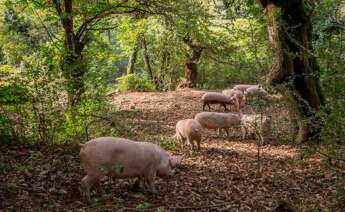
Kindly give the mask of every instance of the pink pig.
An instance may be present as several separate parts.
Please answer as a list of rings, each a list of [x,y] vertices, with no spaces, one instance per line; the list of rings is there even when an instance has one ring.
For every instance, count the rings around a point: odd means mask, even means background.
[[[183,142],[184,144],[186,140],[191,144],[193,150],[195,149],[194,146],[194,141],[196,141],[197,147],[199,151],[200,149],[200,144],[202,135],[202,127],[199,122],[193,119],[184,119],[186,120],[181,120],[177,122],[176,127],[176,133],[174,137],[178,140]]]
[[[139,178],[134,185],[139,185],[141,179],[150,192],[155,193],[154,183],[154,179],[156,175],[162,178],[170,178],[173,174],[173,170],[181,161],[181,157],[177,156],[172,156],[156,144],[144,142],[137,142],[122,138],[108,137],[99,137],[91,140],[84,144],[80,144],[81,147],[80,154],[81,163],[87,175],[81,180],[81,191],[83,196],[88,200],[90,200],[90,189],[95,184],[99,184],[101,178],[107,175],[116,178]]]

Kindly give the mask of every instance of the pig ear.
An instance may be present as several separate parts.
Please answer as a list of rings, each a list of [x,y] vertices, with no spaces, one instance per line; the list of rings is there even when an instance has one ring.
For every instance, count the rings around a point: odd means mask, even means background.
[[[182,160],[182,156],[170,156],[169,161],[171,167],[174,168],[179,164],[180,164]]]

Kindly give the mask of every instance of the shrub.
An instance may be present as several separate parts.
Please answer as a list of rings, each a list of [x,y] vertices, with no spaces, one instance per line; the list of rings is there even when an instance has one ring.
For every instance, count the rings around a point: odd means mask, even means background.
[[[333,106],[330,110],[329,108],[322,111],[320,115],[324,119],[325,125],[322,131],[322,139],[323,143],[344,143],[345,131],[345,125],[344,127],[345,119],[345,100],[341,100],[336,103],[335,102]]]
[[[144,76],[141,76],[137,74],[130,74],[117,78],[118,82],[118,88],[120,92],[131,91],[150,91],[154,90],[154,86],[152,82]]]
[[[0,83],[0,139],[1,143],[25,142],[42,143],[58,143],[76,140],[86,140],[92,137],[100,135],[108,135],[110,130],[107,126],[109,123],[97,117],[104,117],[108,112],[109,108],[105,98],[105,89],[101,87],[91,88],[87,89],[80,104],[74,108],[68,107],[67,100],[67,95],[64,89],[64,81],[60,79],[59,70],[53,70],[41,59],[39,55],[35,54],[31,56],[23,56],[24,60],[20,67],[8,65],[0,65],[0,75],[3,80]],[[96,84],[95,79],[92,83]],[[113,132],[112,135],[118,132]]]

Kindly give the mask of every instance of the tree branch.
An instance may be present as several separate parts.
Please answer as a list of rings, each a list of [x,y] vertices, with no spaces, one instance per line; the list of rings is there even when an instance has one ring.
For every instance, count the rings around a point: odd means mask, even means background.
[[[266,8],[268,4],[268,1],[266,0],[257,0],[258,3],[264,8]]]
[[[55,39],[60,40],[58,41],[62,41],[60,39],[55,36],[55,35],[50,32],[48,28],[44,23],[41,17],[34,8],[30,8],[35,15],[37,16],[39,20],[46,32],[51,42],[52,41]]]
[[[87,28],[87,31],[99,31],[112,30],[117,28],[119,26],[117,25],[109,27],[94,28]]]
[[[62,9],[61,8],[60,0],[53,0],[54,5],[57,12],[61,20]]]
[[[100,11],[99,13],[88,19],[83,23],[82,24],[79,28],[76,34],[77,39],[78,38],[81,38],[86,30],[87,26],[92,23],[92,22],[100,19],[108,15],[119,13],[116,11],[112,11],[112,10],[120,8],[126,8],[124,7],[126,6],[122,5],[128,1],[123,1],[110,8]],[[111,13],[112,12],[114,13]]]
[[[124,5],[122,4],[127,3],[127,1],[124,1],[112,7],[99,12],[99,13],[88,19],[80,26],[76,34],[76,36],[80,41],[84,37],[86,32],[92,27],[88,28],[90,25],[93,26],[99,22],[102,19],[106,17],[111,15],[122,14],[132,14],[141,13],[155,15],[165,15],[162,13],[158,12],[154,12],[147,9],[140,8],[138,7],[142,5],[147,6],[146,4],[141,4],[141,3],[135,6],[130,6]],[[119,10],[122,9],[124,10]]]

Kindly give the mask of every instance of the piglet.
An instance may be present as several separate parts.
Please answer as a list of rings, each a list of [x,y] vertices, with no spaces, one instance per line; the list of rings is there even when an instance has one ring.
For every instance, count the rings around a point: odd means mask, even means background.
[[[86,200],[90,201],[90,190],[93,185],[98,184],[104,176],[109,176],[115,178],[137,178],[136,185],[142,181],[151,193],[156,193],[154,186],[154,179],[156,175],[159,177],[169,179],[173,174],[173,170],[181,161],[181,157],[176,156],[172,156],[156,144],[145,142],[137,142],[123,138],[109,137],[100,137],[91,140],[84,144],[80,144],[81,148],[80,152],[80,156],[82,167],[85,169],[86,175],[81,182],[81,189],[82,195]]]

